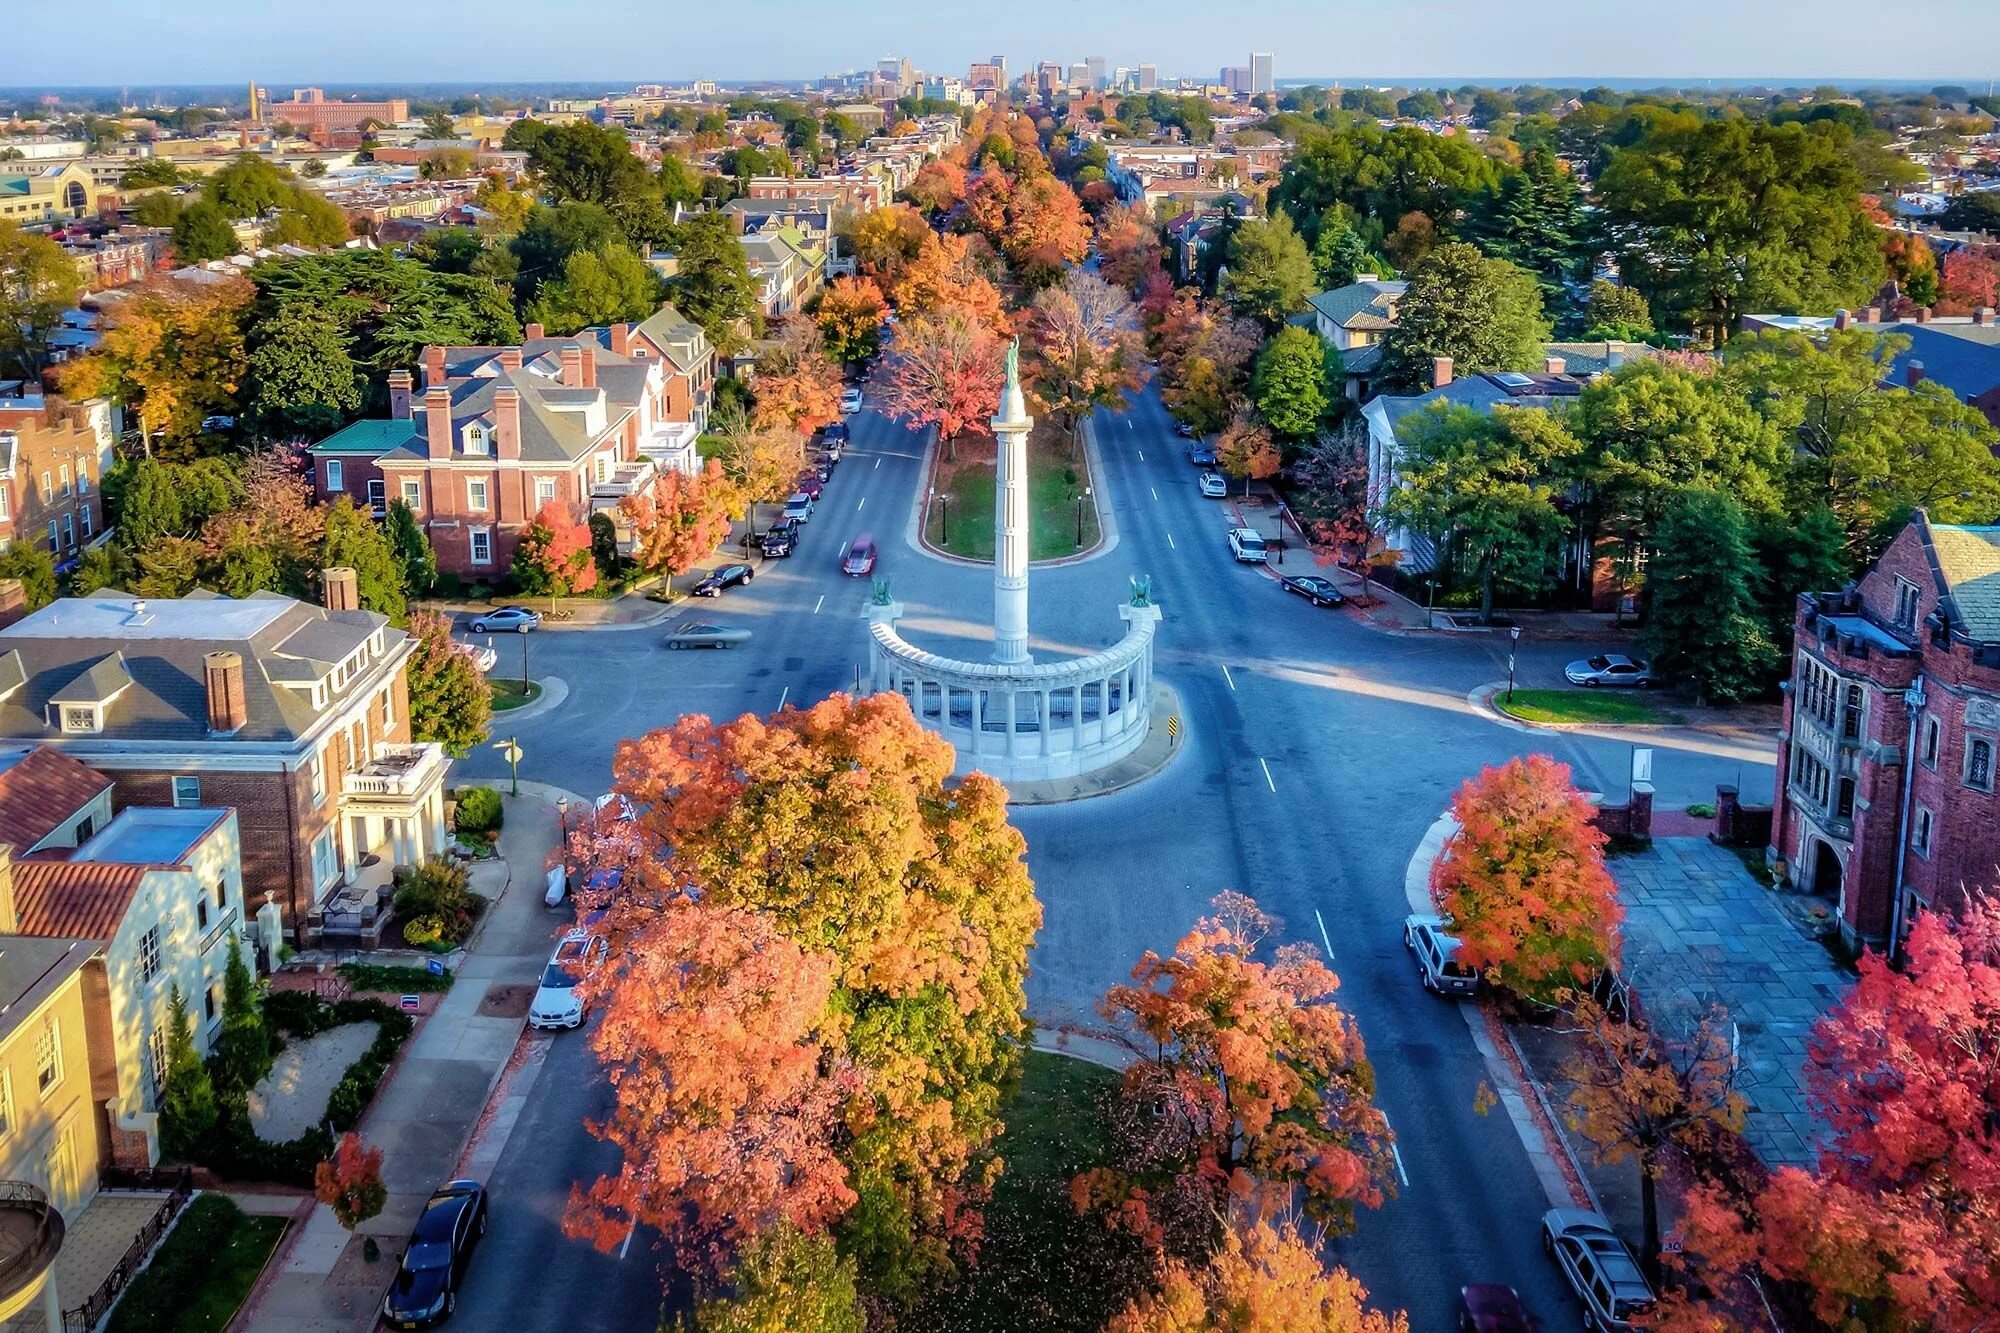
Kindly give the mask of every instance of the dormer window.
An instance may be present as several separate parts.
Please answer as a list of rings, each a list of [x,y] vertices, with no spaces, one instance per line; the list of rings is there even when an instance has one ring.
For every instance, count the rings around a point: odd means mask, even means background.
[[[58,722],[61,730],[67,734],[93,734],[101,732],[101,713],[95,706],[66,704],[58,706],[59,714]]]
[[[463,432],[464,452],[470,455],[487,456],[490,452],[490,435],[486,428],[476,425],[468,425]]]

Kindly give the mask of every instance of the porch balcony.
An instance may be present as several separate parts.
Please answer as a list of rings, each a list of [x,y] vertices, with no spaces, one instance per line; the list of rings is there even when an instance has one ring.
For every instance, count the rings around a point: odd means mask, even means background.
[[[344,801],[401,806],[420,805],[441,788],[447,761],[443,746],[435,743],[393,744],[376,744],[372,757],[367,762],[343,776]]]
[[[657,470],[655,463],[650,458],[642,458],[638,460],[619,462],[608,478],[593,482],[591,490],[592,511],[615,508],[623,498],[643,494],[651,485]]]
[[[657,424],[650,436],[639,444],[639,454],[664,469],[669,468],[690,475],[698,472],[701,467],[697,444],[700,433],[698,425],[691,421],[670,421]]]

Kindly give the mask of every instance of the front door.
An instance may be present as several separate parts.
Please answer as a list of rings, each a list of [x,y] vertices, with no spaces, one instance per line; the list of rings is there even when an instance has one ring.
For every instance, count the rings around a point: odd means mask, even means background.
[[[1817,896],[1838,898],[1842,888],[1843,873],[1839,858],[1827,842],[1822,840],[1817,842],[1810,891]]]

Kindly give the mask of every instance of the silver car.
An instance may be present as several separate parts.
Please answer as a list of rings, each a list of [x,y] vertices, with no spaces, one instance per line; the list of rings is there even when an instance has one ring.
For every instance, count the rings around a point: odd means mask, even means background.
[[[538,612],[525,606],[511,605],[492,610],[477,616],[470,624],[471,633],[480,634],[492,632],[513,632],[526,633],[539,627],[542,618]]]
[[[739,627],[706,623],[691,623],[678,626],[668,632],[664,641],[668,649],[712,648],[725,649],[741,645],[750,639],[751,631]]]
[[[1217,472],[1208,471],[1202,473],[1199,479],[1200,492],[1204,497],[1215,498],[1225,497],[1227,493],[1227,480]]]
[[[1455,960],[1461,943],[1447,933],[1443,919],[1435,915],[1413,914],[1404,919],[1403,941],[1415,956],[1421,985],[1438,995],[1471,996],[1477,992],[1479,978],[1477,972]]]
[[[1603,686],[1618,686],[1649,688],[1653,683],[1648,662],[1620,654],[1602,654],[1570,663],[1565,669],[1565,676],[1571,684],[1588,688]]]
[[[1632,1327],[1630,1320],[1652,1306],[1656,1296],[1634,1256],[1601,1215],[1581,1209],[1552,1209],[1544,1214],[1541,1227],[1543,1250],[1557,1263],[1574,1294],[1584,1307],[1584,1327],[1597,1333],[1624,1333]]]

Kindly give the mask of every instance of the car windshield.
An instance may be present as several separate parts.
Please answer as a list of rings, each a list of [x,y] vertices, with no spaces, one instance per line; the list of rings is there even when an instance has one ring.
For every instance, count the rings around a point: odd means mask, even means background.
[[[420,1243],[412,1246],[406,1253],[404,1259],[404,1267],[412,1272],[435,1271],[447,1267],[450,1261],[449,1247],[441,1243]]]
[[[553,960],[547,965],[540,985],[545,989],[572,989],[579,979],[579,975],[568,962],[557,960]]]
[[[1260,537],[1253,534],[1245,534],[1239,538],[1241,545],[1247,549],[1261,549],[1264,544]]]
[[[1620,1299],[1613,1302],[1612,1312],[1614,1319],[1627,1320],[1641,1313],[1650,1307],[1650,1302]]]
[[[1596,656],[1587,660],[1587,666],[1594,670],[1601,671],[1608,669],[1611,664],[1608,658],[1601,656]]]

